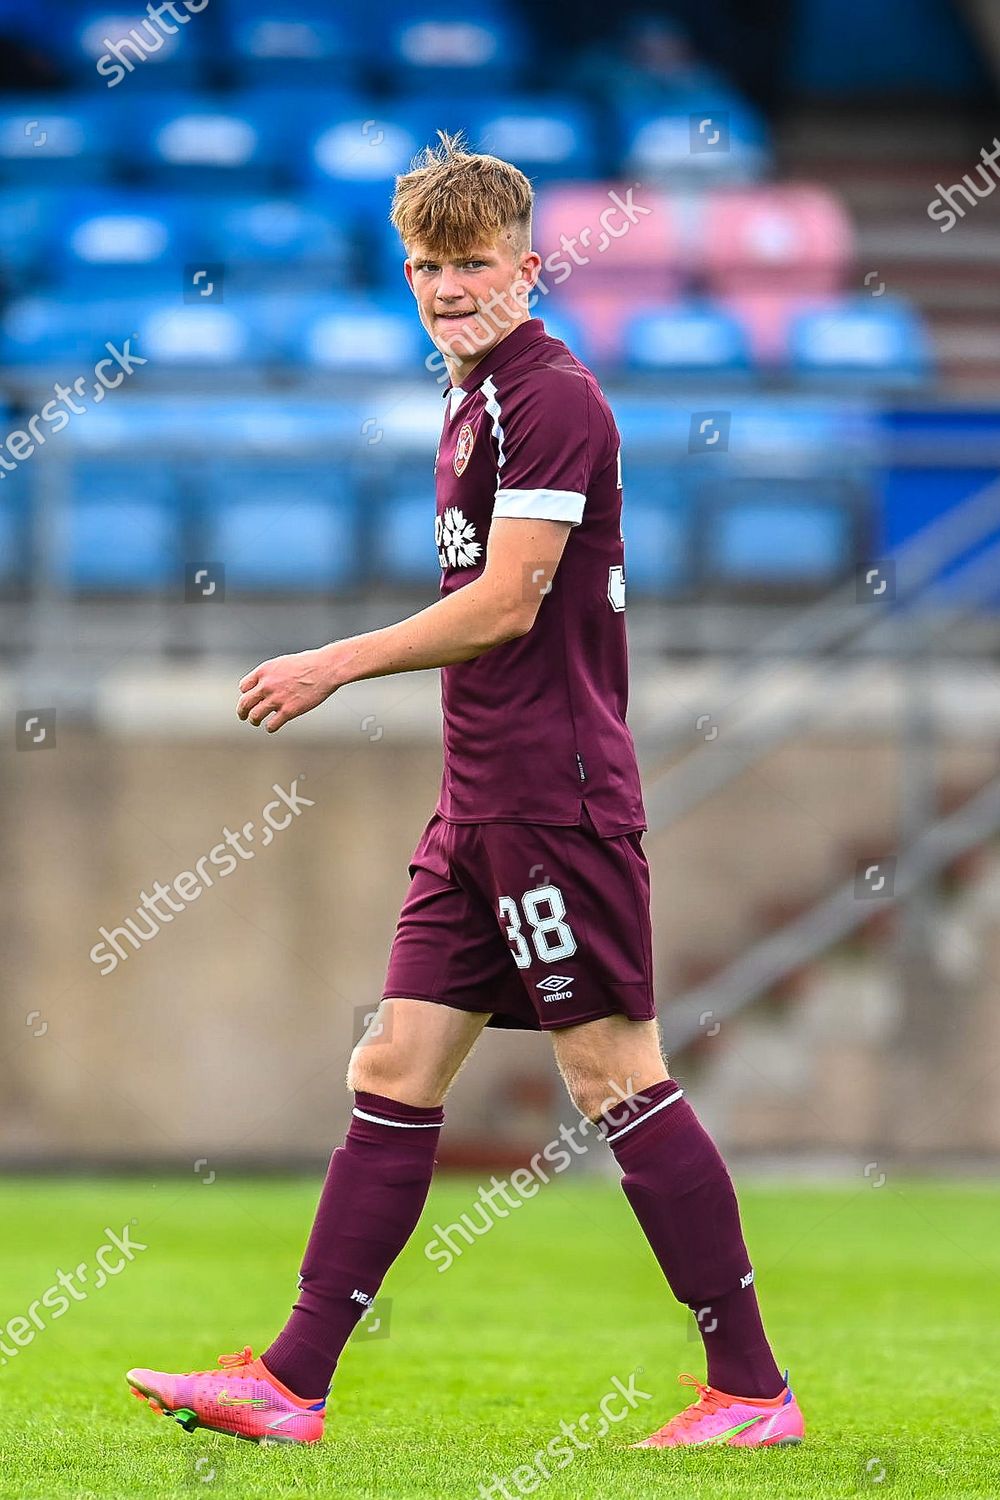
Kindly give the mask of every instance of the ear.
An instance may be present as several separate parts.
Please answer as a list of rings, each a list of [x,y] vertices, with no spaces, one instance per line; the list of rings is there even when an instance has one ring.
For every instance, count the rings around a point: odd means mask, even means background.
[[[536,285],[542,264],[542,260],[539,254],[533,251],[527,251],[520,257],[519,268],[519,280],[530,290]]]
[[[416,298],[416,293],[414,285],[414,281],[413,264],[408,257],[404,262],[404,275],[407,283],[412,293]]]

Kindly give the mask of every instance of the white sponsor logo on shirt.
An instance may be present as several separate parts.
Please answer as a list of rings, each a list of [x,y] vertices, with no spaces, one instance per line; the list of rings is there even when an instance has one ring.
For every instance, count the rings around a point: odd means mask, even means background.
[[[462,510],[457,507],[449,507],[435,519],[435,536],[441,568],[474,566],[481,555],[482,545],[475,540],[476,532],[474,523],[467,520]]]

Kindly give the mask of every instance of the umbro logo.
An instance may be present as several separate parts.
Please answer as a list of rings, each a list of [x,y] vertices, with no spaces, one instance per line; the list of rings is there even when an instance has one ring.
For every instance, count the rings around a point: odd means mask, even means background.
[[[574,982],[572,977],[553,974],[538,982],[535,987],[541,991],[545,992],[544,997],[547,1004],[558,1000],[566,1000],[572,998],[573,991],[568,987]]]

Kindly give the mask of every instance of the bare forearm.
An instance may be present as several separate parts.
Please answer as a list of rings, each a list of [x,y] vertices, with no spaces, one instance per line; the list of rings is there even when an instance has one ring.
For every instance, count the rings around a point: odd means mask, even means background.
[[[439,667],[469,660],[523,633],[525,621],[503,608],[495,594],[483,586],[481,577],[405,620],[365,634],[333,643],[323,649],[339,685],[385,675]]]
[[[533,625],[543,595],[547,593],[570,528],[570,523],[502,518],[491,527],[486,567],[479,576],[408,619],[384,628],[315,649],[269,659],[247,674],[239,683],[238,717],[273,734],[289,721],[315,708],[341,687],[354,681],[444,666],[473,659],[499,645],[526,634]]]

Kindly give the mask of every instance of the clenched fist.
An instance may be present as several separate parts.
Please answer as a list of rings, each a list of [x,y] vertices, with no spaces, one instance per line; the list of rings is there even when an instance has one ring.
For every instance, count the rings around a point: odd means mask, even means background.
[[[318,706],[340,686],[334,667],[334,653],[330,646],[283,656],[264,662],[241,680],[237,714],[240,719],[265,728],[268,733],[276,732],[282,725]]]

